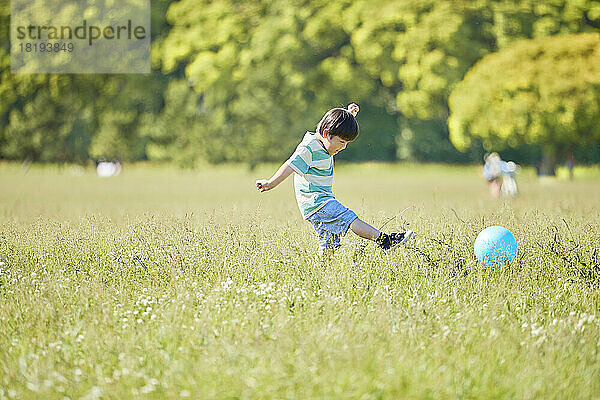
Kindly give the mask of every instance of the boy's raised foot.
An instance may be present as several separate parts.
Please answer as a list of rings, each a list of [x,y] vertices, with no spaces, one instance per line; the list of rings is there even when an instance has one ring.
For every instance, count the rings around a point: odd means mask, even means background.
[[[381,233],[380,237],[376,241],[377,245],[383,250],[385,254],[389,254],[391,250],[400,245],[405,243],[413,234],[413,230],[409,230],[401,233],[391,233],[389,234]]]

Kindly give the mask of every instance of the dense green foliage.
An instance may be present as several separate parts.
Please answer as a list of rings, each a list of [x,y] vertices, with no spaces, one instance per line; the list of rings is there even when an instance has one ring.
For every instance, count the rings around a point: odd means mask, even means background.
[[[523,41],[485,57],[471,69],[461,84],[457,86],[450,98],[452,114],[449,121],[451,141],[460,149],[469,149],[473,137],[481,139],[486,150],[502,149],[507,146],[516,147],[522,144],[540,144],[545,150],[547,158],[555,158],[558,154],[572,152],[577,145],[590,145],[600,142],[600,126],[598,120],[600,113],[600,34],[580,34],[572,36],[563,36]]]
[[[316,235],[298,213],[290,180],[265,195],[253,190],[254,178],[269,174],[278,166],[258,167],[254,174],[231,165],[194,171],[127,165],[120,176],[102,180],[90,169],[75,177],[68,168],[32,166],[26,174],[19,165],[0,164],[0,187],[11,187],[0,194],[0,399],[129,398],[170,399],[592,399],[600,397],[600,290],[600,170],[571,182],[563,180],[544,186],[528,168],[520,175],[521,196],[508,203],[493,201],[475,167],[377,165],[343,165],[336,169],[336,195],[364,219],[379,226],[406,207],[413,206],[387,224],[386,229],[413,228],[414,240],[388,257],[349,232],[331,263],[322,266],[316,257]],[[497,272],[476,263],[472,246],[479,230],[494,224],[506,226],[517,236],[518,256],[511,266]]]
[[[43,161],[63,162],[68,161],[83,162],[91,157],[116,157],[131,160],[146,158],[147,130],[143,123],[148,114],[158,113],[164,106],[163,92],[169,77],[155,71],[151,75],[51,74],[10,74],[9,24],[2,24],[0,55],[2,81],[0,87],[0,157],[11,159],[29,159]],[[152,37],[155,44],[162,42],[160,37],[169,31],[164,17],[165,7],[163,2],[152,2]],[[10,2],[3,2],[0,6],[0,17],[8,22]]]
[[[288,155],[305,130],[312,130],[327,109],[354,101],[363,107],[359,119],[363,136],[339,157],[350,159],[469,161],[479,160],[482,145],[475,141],[469,153],[459,153],[448,141],[449,96],[473,65],[487,54],[496,52],[520,40],[595,31],[600,27],[600,4],[590,0],[559,0],[543,3],[533,0],[480,0],[476,1],[422,0],[393,1],[389,0],[332,2],[299,0],[258,1],[157,0],[152,2],[152,74],[147,76],[107,75],[9,75],[8,24],[2,24],[0,55],[0,158],[57,161],[82,161],[90,157],[171,160],[185,166],[204,160],[211,162],[280,160]],[[511,155],[528,162],[540,154],[539,143],[513,149]],[[10,10],[6,1],[0,7],[0,20],[7,22]],[[585,157],[598,160],[600,156],[592,151]]]

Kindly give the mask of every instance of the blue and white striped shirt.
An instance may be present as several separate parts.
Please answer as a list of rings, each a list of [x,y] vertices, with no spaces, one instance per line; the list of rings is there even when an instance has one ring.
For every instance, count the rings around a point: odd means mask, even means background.
[[[326,150],[324,146],[318,139],[315,133],[307,132],[303,139],[287,162],[296,173],[294,177],[295,192],[298,206],[304,219],[307,219],[322,207],[329,201],[335,199],[332,191],[334,168],[334,159]]]

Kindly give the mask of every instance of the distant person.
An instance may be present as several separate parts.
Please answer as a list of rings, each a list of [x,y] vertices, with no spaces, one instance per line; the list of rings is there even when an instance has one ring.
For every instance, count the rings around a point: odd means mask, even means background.
[[[484,156],[484,161],[483,174],[487,181],[491,195],[494,197],[504,196],[509,197],[515,196],[518,191],[515,178],[515,174],[519,172],[520,168],[516,163],[503,161],[498,153],[494,152]]]
[[[340,239],[350,229],[359,236],[373,241],[386,253],[394,247],[403,243],[412,235],[412,231],[386,234],[359,219],[355,213],[337,201],[332,192],[334,169],[334,155],[345,149],[348,144],[355,140],[359,133],[359,127],[355,118],[359,110],[358,106],[352,102],[347,109],[335,108],[328,111],[317,125],[316,132],[307,132],[293,154],[277,171],[270,179],[261,179],[256,181],[256,187],[261,193],[273,189],[295,171],[294,181],[297,203],[303,218],[311,223],[318,235],[320,255],[329,256],[340,246]]]

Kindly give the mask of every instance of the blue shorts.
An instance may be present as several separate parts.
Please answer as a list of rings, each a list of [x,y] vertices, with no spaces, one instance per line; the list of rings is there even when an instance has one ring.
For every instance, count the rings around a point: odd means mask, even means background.
[[[346,234],[350,225],[357,217],[354,212],[341,204],[336,200],[331,200],[308,218],[308,220],[313,226],[319,238],[319,249],[322,250],[330,248],[334,249],[340,247],[340,238]]]

